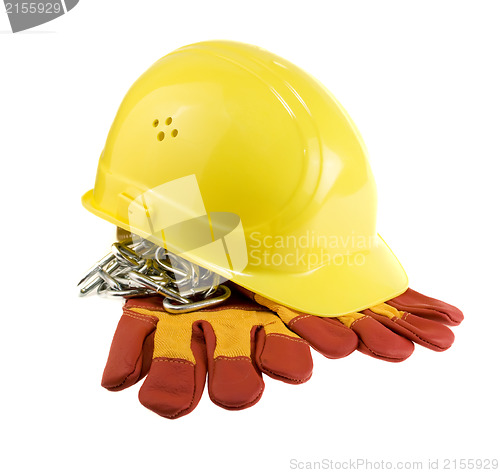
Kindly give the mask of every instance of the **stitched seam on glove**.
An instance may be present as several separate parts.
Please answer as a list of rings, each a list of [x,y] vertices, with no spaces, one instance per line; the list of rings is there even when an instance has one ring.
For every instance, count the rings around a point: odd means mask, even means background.
[[[290,329],[296,322],[297,322],[303,319],[309,318],[313,316],[310,315],[304,315],[296,317],[293,319],[287,324]]]
[[[188,360],[174,359],[163,357],[157,357],[152,360],[152,362],[167,362],[185,364],[194,366],[196,365],[192,362]]]
[[[312,377],[312,372],[311,375],[309,377],[303,378],[293,378],[288,376],[284,376],[271,370],[266,369],[264,372],[264,373],[269,374],[269,373],[274,375],[282,380],[285,379],[294,381],[298,383],[303,383],[307,381]]]
[[[124,311],[124,315],[150,324],[156,327],[156,321],[157,323],[156,317],[140,314],[137,313],[133,311],[127,309]]]
[[[351,328],[358,322],[362,320],[363,320],[369,316],[365,315],[364,316],[357,319],[352,322],[349,328]]]
[[[372,353],[377,357],[380,358],[388,359],[393,360],[400,360],[400,358],[391,357],[386,355],[387,354],[378,353],[369,348],[366,344],[363,345]]]
[[[229,361],[239,361],[243,360],[252,362],[251,361],[251,359],[250,359],[246,356],[238,356],[232,357],[223,355],[219,355],[213,360],[216,361],[222,359]]]
[[[407,330],[411,333],[415,335],[416,339],[417,338],[426,344],[431,345],[437,348],[441,349],[445,348],[444,347],[431,342],[419,336],[417,333],[406,327],[402,327]],[[402,319],[406,321],[406,317],[410,314],[407,312],[406,312]]]
[[[222,305],[220,306],[214,306],[216,307],[202,309],[197,311],[198,313],[209,312],[215,312],[229,310],[236,310],[250,312],[270,312],[267,308],[259,306],[253,305],[246,306],[238,305]]]
[[[106,386],[107,389],[111,388],[114,389],[118,388],[125,384],[131,376],[132,374],[135,370],[134,370],[126,376],[121,383],[120,383],[116,385],[110,386],[111,387]]]
[[[265,336],[267,337],[265,338],[274,336],[275,337],[279,337],[284,338],[291,341],[305,344],[305,345],[309,346],[309,344],[306,340],[299,338],[292,337],[287,335],[275,333],[270,333]]]

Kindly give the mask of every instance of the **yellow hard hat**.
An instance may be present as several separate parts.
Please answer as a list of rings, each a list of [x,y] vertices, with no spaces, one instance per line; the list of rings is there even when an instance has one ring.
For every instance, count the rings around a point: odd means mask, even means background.
[[[341,315],[361,310],[393,298],[408,289],[407,277],[396,257],[376,232],[376,189],[363,142],[355,126],[343,108],[324,86],[295,65],[263,49],[235,42],[211,41],[182,47],[159,60],[134,83],[122,103],[112,126],[99,162],[95,186],[81,199],[88,210],[120,227],[178,252],[184,257],[270,299],[303,312],[323,316]]]

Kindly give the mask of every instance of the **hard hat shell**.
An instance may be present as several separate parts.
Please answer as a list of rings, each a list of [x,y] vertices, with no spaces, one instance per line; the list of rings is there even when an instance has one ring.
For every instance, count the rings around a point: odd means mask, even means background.
[[[210,41],[182,47],[159,60],[134,83],[121,104],[99,161],[95,187],[83,196],[82,201],[88,210],[120,227],[148,238],[152,236],[151,220],[177,223],[206,216],[211,227],[211,240],[224,240],[223,250],[229,258],[235,238],[223,237],[234,227],[239,229],[234,235],[244,237],[246,254],[225,265],[210,252],[196,251],[196,236],[180,251],[184,257],[270,299],[303,312],[323,316],[340,315],[364,309],[404,293],[408,286],[406,274],[395,256],[376,232],[376,188],[363,142],[354,124],[343,108],[323,85],[295,65],[269,52],[254,46],[229,41]],[[233,225],[222,218],[218,230],[215,215],[237,215],[241,220]],[[199,188],[203,203],[186,195],[195,182]],[[131,216],[138,204],[148,218],[131,221]],[[156,190],[166,185],[168,197]],[[164,246],[169,246],[169,238],[162,234]]]

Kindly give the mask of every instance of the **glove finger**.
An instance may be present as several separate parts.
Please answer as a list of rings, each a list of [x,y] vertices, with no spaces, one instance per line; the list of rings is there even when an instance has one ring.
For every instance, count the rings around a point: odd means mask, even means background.
[[[206,321],[199,322],[203,330],[206,346],[208,365],[208,391],[212,402],[221,407],[231,410],[238,410],[250,407],[259,401],[264,389],[264,383],[262,375],[257,366],[253,363],[252,358],[255,348],[252,343],[251,327],[247,327],[243,318],[235,323],[241,323],[240,327],[234,327],[235,312],[230,310],[225,321],[211,322],[216,325],[217,335],[212,324]],[[219,316],[224,317],[223,310],[219,310]]]
[[[273,321],[259,328],[255,328],[252,335],[255,337],[255,359],[260,370],[272,378],[277,379],[290,384],[300,384],[309,380],[312,374],[313,362],[308,343],[287,329],[277,317],[273,314]]]
[[[109,390],[114,391],[122,390],[136,383],[146,375],[150,368],[153,349],[153,338],[158,318],[139,314],[129,309],[126,304],[122,317],[119,322],[113,339],[101,382],[102,386]]]
[[[421,294],[409,288],[405,293],[390,300],[386,303],[399,310],[411,313],[420,317],[439,322],[448,325],[454,326],[458,325],[462,322],[464,317],[462,312],[457,308],[451,305],[436,299]]]
[[[325,318],[305,315],[297,317],[289,322],[288,326],[297,334],[309,342],[311,346],[327,358],[334,359],[342,358],[352,353],[358,347],[358,338],[355,332],[346,327],[336,319],[332,318]]]
[[[359,314],[349,314],[351,315],[338,317],[341,321],[352,329],[357,335],[359,339],[358,351],[381,360],[393,362],[401,362],[408,358],[414,351],[414,346],[411,341],[394,333],[376,320],[367,315]]]
[[[172,419],[178,418],[188,414],[194,410],[200,401],[204,388],[207,370],[206,352],[201,331],[197,327],[193,327],[193,331],[191,343],[191,351],[195,361],[188,360],[183,358],[165,357],[154,357],[150,371],[139,392],[139,400],[146,407],[161,416]]]
[[[207,370],[206,353],[202,332],[196,326],[197,315],[172,315],[165,312],[162,305],[162,298],[157,298],[156,305],[151,305],[146,309],[136,309],[148,314],[155,314],[159,319],[155,336],[154,355],[150,371],[139,392],[139,400],[143,405],[161,416],[169,418],[177,418],[187,414],[195,409],[201,397],[204,388]]]
[[[316,350],[328,358],[336,359],[344,357],[352,353],[358,347],[358,338],[354,332],[334,318],[325,318],[302,313],[292,309],[288,308],[256,294],[254,297],[256,302],[268,308],[277,314],[292,331],[307,341]]]
[[[371,310],[366,310],[362,312],[379,322],[392,331],[416,343],[435,351],[443,351],[449,348],[454,342],[454,334],[449,328],[441,323],[416,316],[405,311],[400,318],[395,317],[390,318],[385,315],[378,314]]]

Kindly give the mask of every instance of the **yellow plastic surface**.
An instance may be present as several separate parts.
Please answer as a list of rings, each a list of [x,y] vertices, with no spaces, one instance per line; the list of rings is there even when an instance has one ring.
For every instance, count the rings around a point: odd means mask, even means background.
[[[257,47],[233,42],[213,41],[183,47],[160,59],[134,83],[122,103],[110,131],[100,160],[94,189],[82,197],[83,205],[93,213],[124,229],[130,229],[130,207],[166,183],[193,176],[199,187],[206,213],[225,212],[239,216],[246,242],[248,264],[227,267],[201,252],[184,248],[183,256],[206,267],[263,296],[300,311],[323,316],[340,315],[358,311],[383,302],[404,292],[408,286],[406,274],[397,259],[376,232],[376,189],[363,142],[355,126],[343,108],[323,85],[288,61]],[[152,229],[135,224],[131,230],[147,238]],[[161,205],[157,205],[158,220],[163,220]],[[271,255],[267,260],[263,255],[268,249]]]

